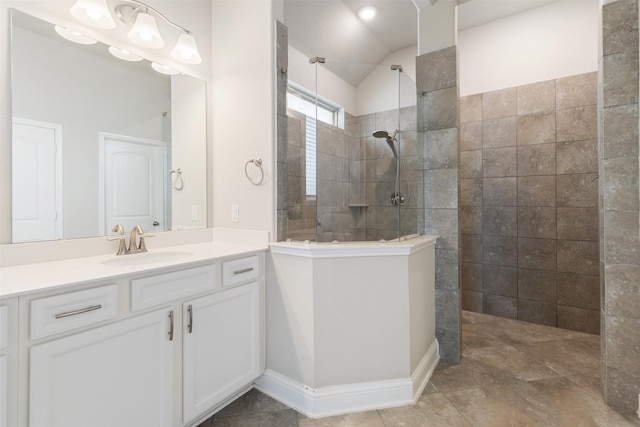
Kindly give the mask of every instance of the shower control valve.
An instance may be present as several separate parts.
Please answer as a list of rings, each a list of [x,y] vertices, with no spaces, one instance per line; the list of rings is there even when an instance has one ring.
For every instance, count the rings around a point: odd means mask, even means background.
[[[405,196],[402,193],[398,192],[393,192],[390,197],[390,201],[393,206],[400,206],[404,205],[407,201]]]

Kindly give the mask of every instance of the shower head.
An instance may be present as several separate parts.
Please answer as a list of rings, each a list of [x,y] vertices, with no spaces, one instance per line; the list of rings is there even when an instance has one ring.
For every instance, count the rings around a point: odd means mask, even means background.
[[[374,138],[385,138],[387,143],[391,149],[393,153],[396,158],[398,157],[396,151],[394,142],[396,141],[395,136],[397,132],[397,131],[392,134],[389,134],[389,132],[382,130],[378,130],[373,133]]]

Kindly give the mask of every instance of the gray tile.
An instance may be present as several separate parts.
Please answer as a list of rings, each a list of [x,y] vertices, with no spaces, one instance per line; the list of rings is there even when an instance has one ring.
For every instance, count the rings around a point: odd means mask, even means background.
[[[482,231],[484,235],[507,236],[516,236],[518,220],[517,215],[517,208],[513,207],[497,207],[499,208],[484,207],[482,215],[483,222]]]
[[[516,147],[505,147],[503,148],[485,149],[479,152],[481,159],[481,167],[479,172],[485,177],[510,177],[517,176],[517,168]]]
[[[556,304],[556,272],[552,271],[532,270],[520,268],[518,271],[518,298],[538,301]]]
[[[483,285],[482,292],[490,294],[517,297],[518,275],[517,268],[485,264],[483,270]]]
[[[599,337],[590,337],[586,338],[557,340],[523,344],[514,344],[515,348],[526,353],[535,359],[541,361],[559,374],[564,376],[596,373],[599,369],[599,350],[598,345]],[[558,306],[558,322],[560,322],[560,307],[564,306]]]
[[[465,179],[464,178],[460,180],[460,206],[483,206],[483,178]]]
[[[596,72],[582,74],[556,79],[556,101],[557,109],[564,109],[592,105],[596,105]]]
[[[552,175],[550,176],[537,176],[519,177],[517,183],[517,187],[518,206],[535,206],[540,207],[545,206],[556,207],[556,177]]]
[[[478,263],[474,263],[462,262],[461,283],[462,289],[480,292],[483,290],[483,265]]]
[[[424,138],[424,169],[448,169],[458,167],[458,132],[456,128],[450,128],[418,133]]]
[[[556,173],[556,148],[555,144],[537,144],[533,145],[518,146],[517,150],[517,176],[542,175],[551,175]]]
[[[483,244],[483,263],[487,264],[517,267],[517,237],[485,236],[482,238]]]
[[[640,307],[640,265],[611,264],[607,264],[604,271],[604,275],[606,279],[606,285],[604,288],[604,312],[609,315],[614,315],[633,318],[638,316],[638,307]]]
[[[591,106],[581,107],[560,110],[556,112],[557,127],[556,134],[557,142],[572,141],[588,140],[597,138],[597,132],[596,105]]]
[[[460,154],[460,174],[461,178],[466,178],[483,177],[483,150],[475,150],[473,151],[462,151]]]
[[[618,105],[638,103],[639,74],[638,65],[638,51],[633,52],[625,52],[617,53],[605,56],[602,60],[603,74],[603,107]]]
[[[483,119],[482,114],[482,94],[476,94],[472,95],[466,96],[460,98],[460,124],[471,122],[478,122]]]
[[[460,148],[462,151],[471,150],[475,150],[482,149],[483,145],[483,123],[480,121],[477,122],[461,123],[460,128]]]
[[[483,239],[481,235],[461,235],[461,243],[462,247],[461,252],[461,258],[463,262],[469,262],[482,263],[483,259]]]
[[[518,237],[551,239],[556,238],[556,208],[552,207],[522,207],[518,209]]]
[[[555,112],[549,112],[545,113],[540,113],[517,116],[517,129],[516,131],[517,145],[526,145],[548,143],[552,143],[556,141],[556,116]]]
[[[516,116],[508,117],[493,119],[485,119],[482,123],[482,136],[483,148],[492,148],[514,146],[516,145]]]
[[[451,88],[440,89],[418,96],[418,116],[419,130],[432,130],[458,127],[458,92],[457,87],[449,87]]]
[[[477,207],[461,206],[459,210],[460,220],[460,234],[482,234],[482,207]]]
[[[216,417],[228,417],[242,415],[254,414],[279,411],[288,409],[287,406],[264,394],[255,389],[252,389],[216,414]]]
[[[609,55],[621,52],[628,52],[638,46],[638,35],[637,12],[638,6],[636,1],[632,0],[625,0],[607,3],[602,7],[602,20],[603,28],[602,33],[603,45],[602,47],[604,55]]]
[[[556,143],[556,166],[558,174],[573,174],[598,173],[597,160],[598,162],[597,144],[597,140],[586,140],[588,141],[564,142]]]
[[[639,211],[605,211],[604,216],[604,260],[608,263],[637,265],[640,258],[640,252]]]
[[[517,298],[497,295],[487,294],[485,292],[483,303],[483,313],[513,319],[517,319]]]
[[[480,292],[462,290],[462,309],[465,310],[477,312],[482,312],[483,308],[483,294]]]
[[[600,309],[600,285],[598,276],[581,275],[572,273],[557,273],[557,304],[568,306],[586,308],[596,310]]]
[[[425,228],[425,233],[431,235],[438,235],[439,237],[436,242],[436,248],[445,249],[459,249],[459,241],[458,210],[454,209],[434,209],[424,208]]]
[[[605,366],[607,382],[605,389],[607,398],[607,404],[624,411],[631,412],[635,410],[637,403],[636,397],[640,392],[640,374],[636,374],[621,370]],[[633,424],[631,421],[627,425],[631,426],[636,425],[637,427],[638,423],[631,414],[628,419],[633,420]]]
[[[430,92],[444,88],[455,87],[457,83],[457,56],[456,47],[452,46],[432,52],[418,56],[416,59],[416,83],[417,87],[420,92]]]
[[[451,331],[457,331],[460,327],[460,319],[458,316],[458,311],[460,310],[461,300],[461,294],[458,290],[442,289],[435,289],[435,305],[437,314],[436,319],[436,328]]]
[[[562,272],[575,273],[589,275],[599,275],[599,246],[597,242],[557,240],[557,271]]]
[[[604,160],[604,179],[603,184],[605,187],[604,201],[605,209],[610,210],[639,210],[639,166],[637,158],[628,157]]]
[[[298,414],[293,409],[280,410],[282,411],[261,413],[231,417],[214,417],[212,421],[212,427],[295,427],[299,425],[297,420]]]
[[[430,208],[446,208],[453,209],[458,207],[458,171],[455,169],[441,169],[439,170],[430,170],[424,172],[425,207]]]
[[[504,89],[483,93],[482,104],[483,102],[483,120],[513,116],[516,116],[516,104],[517,100],[516,95],[516,88],[507,88],[509,89]]]
[[[603,108],[604,158],[607,159],[618,157],[637,156],[639,149],[638,138],[639,140],[638,127],[638,104],[634,103],[607,107]]]
[[[297,426],[302,427],[355,427],[359,426],[382,427],[386,427],[378,412],[374,410],[370,411],[360,412],[314,419],[309,418],[299,413]]]
[[[522,115],[535,113],[556,111],[556,82],[552,80],[530,84],[517,87],[517,114]]]
[[[481,363],[463,357],[459,364],[443,363],[441,360],[431,378],[431,382],[443,393],[447,393],[459,390],[467,390],[479,387],[485,385],[491,385],[495,383],[495,377],[489,373]]]
[[[455,250],[435,249],[435,285],[436,289],[459,290],[459,259],[460,255],[459,251]]]
[[[436,339],[438,340],[439,348],[439,353],[441,361],[444,361],[454,363],[459,363],[461,355],[461,335],[460,330],[454,331],[443,329],[436,327]]]
[[[560,207],[577,207],[594,208],[598,206],[598,174],[573,174],[569,175],[557,175],[557,205]]]
[[[518,298],[518,319],[524,321],[543,325],[552,326],[556,326],[556,305],[539,301]]]
[[[540,239],[518,238],[518,267],[522,268],[552,271],[556,269],[556,239]]]
[[[600,310],[595,310],[561,305],[557,305],[557,324],[560,328],[573,330],[598,335],[600,334]]]
[[[466,350],[475,348],[502,347],[506,346],[507,344],[498,338],[489,331],[487,329],[482,323],[465,323],[462,325],[463,343],[463,354],[465,358],[467,355]],[[482,310],[482,295],[474,292],[474,294],[480,295],[480,302],[479,309]],[[469,314],[475,314],[473,313],[465,313],[464,311],[465,317]],[[494,316],[486,316],[491,319]]]
[[[571,240],[575,240],[598,241],[599,228],[598,225],[598,208],[593,208],[557,207],[557,235],[558,239]]]
[[[515,177],[507,177],[503,178],[483,178],[483,206],[496,206],[501,207],[512,206],[516,206],[518,194],[517,189],[517,182]]]

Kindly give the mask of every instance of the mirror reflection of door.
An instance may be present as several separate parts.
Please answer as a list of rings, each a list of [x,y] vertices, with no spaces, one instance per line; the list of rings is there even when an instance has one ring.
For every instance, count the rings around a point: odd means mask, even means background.
[[[62,126],[54,124],[22,119],[13,118],[12,153],[12,239],[14,243],[30,241],[55,240],[62,238]]]
[[[117,224],[122,225],[127,232],[136,226],[141,226],[144,231],[164,231],[163,218],[164,166],[163,162],[165,148],[162,142],[111,134],[101,133],[100,138],[100,151],[101,155],[100,168],[101,189],[100,200],[101,206],[100,211],[103,216],[101,222],[104,234],[114,234],[111,229]]]

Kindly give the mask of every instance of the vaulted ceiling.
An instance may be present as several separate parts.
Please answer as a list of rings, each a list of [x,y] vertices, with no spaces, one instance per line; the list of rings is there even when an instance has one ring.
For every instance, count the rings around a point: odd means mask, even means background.
[[[397,50],[417,45],[417,9],[413,0],[284,0],[284,23],[288,28],[290,45],[308,57],[319,56],[344,61],[367,64],[379,64],[390,54]],[[458,4],[458,27],[459,31],[483,24],[553,2],[558,0],[467,0]],[[365,77],[369,69],[365,67],[348,67],[344,64],[333,63],[326,66],[355,86]],[[374,6],[378,12],[376,18],[366,21],[360,19],[356,13],[364,6]]]

